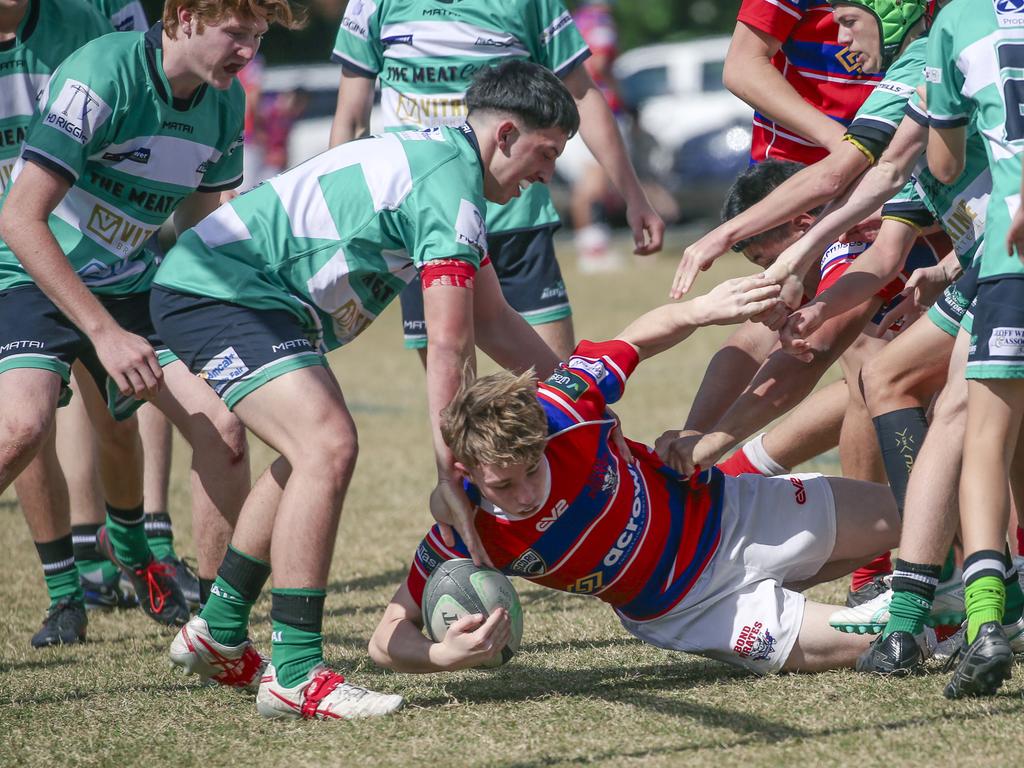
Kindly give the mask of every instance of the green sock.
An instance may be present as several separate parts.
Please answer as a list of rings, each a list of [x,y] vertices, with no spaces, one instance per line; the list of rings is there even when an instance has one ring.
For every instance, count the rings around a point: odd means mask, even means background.
[[[119,572],[117,566],[105,559],[96,547],[96,534],[100,524],[79,524],[72,526],[72,535],[75,563],[80,578],[94,584],[107,583],[113,581]]]
[[[925,620],[929,614],[932,606],[932,601],[912,592],[895,591],[889,607],[890,617],[883,632],[883,638],[887,637],[892,633],[898,631],[905,631],[915,635],[922,631]]]
[[[260,559],[244,554],[234,547],[229,546],[200,615],[208,623],[211,634],[215,640],[226,645],[238,645],[247,637],[250,612],[270,573],[270,565]]]
[[[152,512],[145,515],[145,528],[149,546],[156,560],[179,559],[173,545],[173,530],[170,516],[164,512]]]
[[[214,582],[210,595],[199,616],[208,623],[212,637],[218,642],[230,646],[238,645],[247,637],[249,617],[254,602],[247,601],[239,591],[218,575]]]
[[[50,608],[54,607],[59,600],[69,597],[81,602],[84,598],[74,560],[71,534],[67,535],[50,542],[34,542],[43,568],[45,582],[50,600]]]
[[[949,581],[956,569],[955,553],[953,549],[951,548],[948,553],[939,576],[939,581],[944,582]]]
[[[312,669],[323,662],[322,639],[322,617],[326,591],[315,589],[273,589],[272,594],[272,605],[271,614],[273,627],[272,642],[272,662],[281,685],[287,688],[294,687],[304,680]]]
[[[975,578],[965,589],[965,603],[968,617],[967,638],[968,644],[973,643],[981,626],[991,622],[1000,622],[1003,617],[1006,592],[1004,582],[1000,577],[986,575]]]
[[[127,567],[137,569],[147,564],[153,556],[148,544],[144,526],[144,514],[142,504],[133,509],[118,509],[107,504],[106,528],[108,537],[117,559]]]

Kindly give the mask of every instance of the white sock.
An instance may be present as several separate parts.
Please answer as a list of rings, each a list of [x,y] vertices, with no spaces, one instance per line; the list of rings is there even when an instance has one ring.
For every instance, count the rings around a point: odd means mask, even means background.
[[[753,466],[765,476],[774,476],[787,473],[788,469],[775,461],[768,453],[763,445],[765,433],[761,433],[743,446],[742,451]]]

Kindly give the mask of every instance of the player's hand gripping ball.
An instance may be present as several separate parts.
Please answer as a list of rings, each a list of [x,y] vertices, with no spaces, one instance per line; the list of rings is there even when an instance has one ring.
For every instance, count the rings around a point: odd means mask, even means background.
[[[464,616],[478,614],[489,615],[492,610],[503,607],[508,611],[511,626],[511,637],[500,655],[482,666],[495,668],[509,661],[519,649],[523,632],[523,613],[517,592],[509,580],[497,570],[476,566],[471,559],[461,558],[443,562],[435,569],[426,582],[422,602],[423,622],[429,636],[435,642],[443,641],[449,627]]]

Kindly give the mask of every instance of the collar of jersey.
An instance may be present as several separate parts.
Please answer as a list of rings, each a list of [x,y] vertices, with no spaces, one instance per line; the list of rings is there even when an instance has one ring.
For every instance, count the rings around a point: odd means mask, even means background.
[[[483,163],[478,140],[472,127],[467,123],[463,123],[457,127],[458,131],[464,136],[474,150],[482,170],[483,168]]]
[[[162,66],[162,40],[163,26],[162,22],[157,22],[144,35],[144,48],[146,61],[151,79],[158,94],[162,100],[174,109],[180,111],[186,111],[197,105],[205,94],[208,86],[205,82],[199,86],[189,99],[175,98],[168,82]]]

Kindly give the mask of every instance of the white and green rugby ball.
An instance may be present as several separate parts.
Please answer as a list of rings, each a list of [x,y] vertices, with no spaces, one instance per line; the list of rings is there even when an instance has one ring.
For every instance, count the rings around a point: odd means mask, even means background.
[[[443,562],[435,569],[426,582],[422,601],[423,623],[432,641],[439,642],[444,638],[449,627],[462,617],[478,613],[488,616],[493,609],[503,607],[508,611],[511,623],[511,638],[501,654],[483,666],[492,668],[501,666],[510,660],[519,649],[523,631],[523,613],[517,592],[507,577],[494,569],[476,566],[471,559],[461,558]]]

